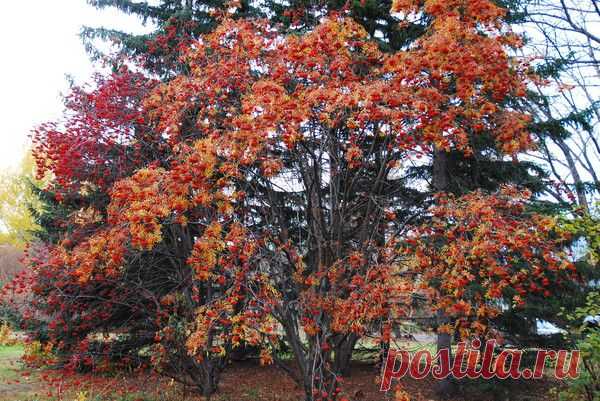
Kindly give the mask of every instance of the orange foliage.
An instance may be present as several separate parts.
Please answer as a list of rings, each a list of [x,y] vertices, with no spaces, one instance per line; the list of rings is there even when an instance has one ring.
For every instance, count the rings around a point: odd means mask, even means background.
[[[521,306],[526,293],[535,293],[550,297],[550,284],[570,276],[576,270],[565,254],[559,251],[564,240],[554,232],[555,220],[551,218],[526,211],[529,194],[520,192],[511,187],[505,187],[496,194],[487,195],[478,191],[458,198],[446,195],[440,195],[436,206],[431,209],[432,217],[431,222],[415,231],[409,240],[405,252],[416,257],[415,264],[423,280],[422,287],[433,292],[434,308],[443,310],[450,316],[455,317],[462,334],[466,337],[471,334],[482,335],[487,332],[487,321],[497,316],[500,311],[501,300],[512,293],[515,306]]]

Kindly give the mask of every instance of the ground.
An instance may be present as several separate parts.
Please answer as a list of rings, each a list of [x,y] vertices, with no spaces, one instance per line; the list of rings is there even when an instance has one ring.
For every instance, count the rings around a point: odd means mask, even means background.
[[[41,378],[43,373],[37,372],[28,377],[22,377],[24,370],[18,361],[23,347],[18,346],[0,347],[0,401],[52,401],[56,400],[79,401],[199,401],[200,398],[186,393],[184,389],[170,381],[148,376],[128,377],[114,377],[108,381],[100,381],[89,387],[68,390],[60,396],[48,396],[48,386]],[[302,401],[302,393],[292,380],[272,366],[261,367],[254,361],[235,363],[224,374],[219,393],[210,401]],[[558,384],[548,378],[540,381],[520,382],[485,383],[462,385],[462,395],[448,399],[452,401],[545,401],[556,400],[551,391]],[[372,364],[356,363],[344,388],[350,401],[379,401],[394,400],[394,392],[381,393],[376,382],[377,370]],[[403,379],[400,383],[406,392],[411,395],[411,401],[436,401],[433,390],[433,381],[429,380],[418,381],[411,379]]]

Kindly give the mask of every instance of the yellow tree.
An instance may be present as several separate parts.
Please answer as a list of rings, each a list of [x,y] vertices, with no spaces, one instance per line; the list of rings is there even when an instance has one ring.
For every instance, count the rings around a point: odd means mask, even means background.
[[[26,242],[32,239],[32,233],[39,228],[36,224],[31,212],[30,208],[39,209],[41,206],[39,201],[33,193],[29,181],[40,184],[35,177],[35,167],[31,153],[27,151],[18,167],[14,170],[7,170],[0,172],[0,244],[9,244],[20,248],[24,246]]]

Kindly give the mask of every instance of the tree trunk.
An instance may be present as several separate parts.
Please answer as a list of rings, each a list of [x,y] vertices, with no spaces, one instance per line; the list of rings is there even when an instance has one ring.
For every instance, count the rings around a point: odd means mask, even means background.
[[[436,193],[449,191],[450,187],[449,162],[449,153],[435,148],[434,153],[432,171],[432,184],[433,188]],[[442,350],[448,349],[450,357],[450,362],[452,365],[452,352],[451,354],[452,339],[451,334],[439,331],[439,327],[447,324],[451,321],[444,311],[438,311],[436,317],[436,323],[438,328],[437,337],[437,349],[438,353]],[[437,382],[435,390],[439,397],[447,397],[455,392],[455,384],[452,378],[448,377]]]
[[[297,316],[293,312],[282,313],[280,309],[278,319],[282,325],[288,342],[294,357],[299,373],[299,377],[291,370],[285,369],[288,374],[304,389],[305,395],[305,401],[314,401],[318,399],[336,399],[332,394],[337,387],[337,375],[331,362],[331,351],[323,349],[321,345],[322,343],[318,334],[314,337],[304,338],[301,330],[298,324]],[[328,393],[327,397],[323,397],[323,393]]]
[[[438,354],[439,354],[441,350],[448,350],[450,367],[453,363],[452,348],[452,335],[449,333],[439,331],[439,327],[450,322],[449,318],[444,311],[438,311],[436,315],[436,323],[438,328],[437,333],[437,339],[436,346]],[[456,391],[456,384],[454,380],[450,375],[447,378],[439,380],[436,384],[435,391],[438,396],[442,398],[446,398],[452,396]]]
[[[585,191],[585,185],[582,180],[578,170],[574,159],[570,149],[566,143],[561,139],[556,139],[555,142],[559,147],[563,153],[567,162],[570,171],[573,178],[574,182],[575,191],[577,195],[577,199],[579,207],[581,207],[586,214],[590,213],[589,212],[589,207]]]
[[[342,376],[347,376],[350,372],[350,368],[351,360],[354,348],[358,339],[357,335],[350,333],[347,338],[343,339],[337,347],[335,347],[334,352],[333,371]]]

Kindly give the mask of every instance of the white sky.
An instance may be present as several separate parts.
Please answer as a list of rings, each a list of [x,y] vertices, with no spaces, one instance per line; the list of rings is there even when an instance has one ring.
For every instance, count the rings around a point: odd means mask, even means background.
[[[76,82],[84,82],[94,70],[78,35],[82,26],[102,26],[134,32],[145,30],[137,18],[125,15],[118,11],[110,9],[99,11],[86,4],[85,0],[18,0],[3,3],[0,21],[0,169],[12,168],[18,165],[27,147],[28,136],[32,127],[42,122],[58,118],[63,108],[60,96],[69,87],[64,75],[69,74],[75,78]]]

